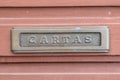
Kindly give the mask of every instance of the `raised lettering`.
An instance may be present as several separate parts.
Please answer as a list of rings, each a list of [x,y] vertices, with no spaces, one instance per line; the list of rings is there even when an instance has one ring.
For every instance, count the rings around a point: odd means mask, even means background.
[[[53,44],[57,44],[60,43],[59,38],[60,37],[56,35],[52,37],[52,42]]]
[[[79,35],[76,35],[73,41],[73,43],[81,43],[81,40]]]
[[[64,43],[69,43],[70,36],[63,36],[62,38]]]
[[[36,36],[32,35],[31,36],[30,35],[28,39],[30,44],[36,44],[37,43],[36,40]]]
[[[91,35],[87,35],[85,38],[85,43],[91,43],[92,41],[92,36]]]
[[[46,35],[45,35],[41,37],[40,44],[48,44],[48,40]]]

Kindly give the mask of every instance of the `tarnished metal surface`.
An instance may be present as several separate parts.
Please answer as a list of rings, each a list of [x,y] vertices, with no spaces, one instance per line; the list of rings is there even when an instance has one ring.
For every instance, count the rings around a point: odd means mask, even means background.
[[[12,29],[12,50],[16,53],[23,53],[27,52],[28,53],[35,52],[39,53],[40,52],[108,52],[109,48],[109,32],[107,27],[98,26],[96,27],[56,27],[58,28],[54,27],[38,28],[18,28]]]
[[[93,33],[89,33],[85,32],[87,33],[83,33],[77,32],[79,33],[74,33],[70,32],[72,33],[43,33],[45,34],[41,33],[34,33],[36,34],[32,33],[22,33],[20,36],[20,46],[23,47],[39,47],[43,46],[47,47],[50,46],[55,46],[53,47],[58,46],[62,47],[67,46],[72,46],[70,47],[75,46],[100,46],[101,41],[100,40],[100,33],[95,33],[97,32]]]

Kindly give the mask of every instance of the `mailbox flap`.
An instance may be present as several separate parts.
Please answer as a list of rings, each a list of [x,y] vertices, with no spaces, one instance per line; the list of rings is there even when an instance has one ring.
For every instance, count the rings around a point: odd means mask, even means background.
[[[19,0],[0,0],[0,7],[66,7],[73,6],[71,7],[80,6],[120,6],[120,1],[118,0],[99,0],[101,1],[97,0],[21,0],[23,1]]]

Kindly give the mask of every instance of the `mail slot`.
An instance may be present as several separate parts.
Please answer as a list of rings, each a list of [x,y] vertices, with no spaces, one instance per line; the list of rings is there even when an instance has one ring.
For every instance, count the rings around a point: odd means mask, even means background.
[[[30,53],[34,52],[38,53],[43,52],[108,52],[109,50],[109,31],[107,27],[100,26],[94,27],[85,27],[87,26],[82,27],[78,27],[74,26],[75,27],[58,27],[52,28],[54,27],[39,28],[16,28],[12,29],[12,48],[13,52],[18,53]]]

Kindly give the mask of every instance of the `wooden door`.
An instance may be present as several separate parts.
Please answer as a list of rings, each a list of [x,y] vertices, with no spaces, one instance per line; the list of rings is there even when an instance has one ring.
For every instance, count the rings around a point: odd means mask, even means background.
[[[86,80],[102,80],[100,79],[109,80],[118,80],[120,75],[120,68],[119,70],[120,62],[120,48],[119,50],[120,42],[120,35],[119,37],[120,31],[120,1],[118,0],[100,0],[102,1],[96,0],[71,0],[67,1],[63,0],[58,1],[54,0],[49,1],[45,0],[28,0],[20,1],[14,0],[10,0],[8,1],[1,1],[0,6],[0,46],[0,80],[22,80],[20,79],[29,80],[41,80],[39,79],[46,80],[81,80],[79,79]],[[35,54],[34,53],[28,54],[16,54],[11,51],[11,29],[13,28],[24,27],[28,28],[35,27],[37,26],[40,27],[53,27],[60,26],[58,27],[75,26],[108,26],[108,27],[110,31],[109,37],[110,35],[110,51],[107,53],[96,53],[98,52],[92,53],[77,53],[71,52],[67,54],[65,53],[59,53]]]

